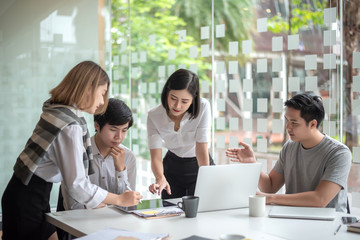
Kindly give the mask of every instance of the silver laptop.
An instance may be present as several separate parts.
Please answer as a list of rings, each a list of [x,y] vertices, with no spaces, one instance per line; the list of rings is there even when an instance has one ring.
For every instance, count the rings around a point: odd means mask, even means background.
[[[220,210],[237,208],[248,207],[248,199],[249,195],[255,195],[260,175],[261,167],[261,163],[249,163],[247,164],[232,164],[226,165],[204,166],[200,167],[199,170],[195,190],[195,196],[199,196],[199,201],[198,212]]]
[[[279,218],[288,218],[303,219],[324,220],[334,220],[335,218],[335,208],[329,208],[307,207],[298,207],[278,206],[273,206],[269,212],[268,216],[270,217]]]

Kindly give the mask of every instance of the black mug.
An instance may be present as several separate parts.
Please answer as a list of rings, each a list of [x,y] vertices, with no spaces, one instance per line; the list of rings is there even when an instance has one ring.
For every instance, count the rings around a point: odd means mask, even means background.
[[[177,205],[180,208],[185,212],[185,216],[189,218],[193,218],[197,216],[198,207],[199,201],[199,197],[195,196],[185,196],[183,197],[182,198],[182,202],[178,202]]]

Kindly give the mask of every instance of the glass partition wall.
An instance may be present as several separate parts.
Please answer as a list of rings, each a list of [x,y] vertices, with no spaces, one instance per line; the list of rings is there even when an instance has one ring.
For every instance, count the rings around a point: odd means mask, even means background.
[[[348,182],[348,186],[353,206],[360,207],[360,148],[358,135],[360,108],[360,57],[358,33],[360,18],[358,14],[360,1],[326,0],[223,0],[171,0],[151,1],[129,0],[53,1],[32,0],[28,1],[13,0],[0,2],[0,67],[1,95],[0,108],[4,112],[0,128],[1,174],[0,195],[12,175],[12,166],[39,118],[42,102],[49,97],[48,91],[59,83],[71,67],[83,60],[93,60],[103,66],[112,78],[111,96],[125,100],[133,112],[135,121],[124,143],[136,153],[138,164],[137,190],[146,198],[155,198],[146,190],[154,180],[150,164],[150,157],[147,145],[146,118],[150,109],[160,103],[160,95],[165,81],[177,68],[186,68],[198,74],[201,82],[201,96],[209,100],[212,110],[212,122],[210,152],[217,164],[230,164],[229,159],[225,155],[226,148],[239,146],[238,141],[249,143],[255,151],[258,161],[262,163],[264,171],[270,171],[277,159],[283,143],[288,139],[284,124],[284,101],[297,93],[306,92],[322,96],[327,114],[321,128],[323,132],[346,144],[353,153],[353,162]],[[52,196],[52,207],[56,206],[58,186],[54,186]],[[93,131],[92,117],[88,115],[88,126]]]
[[[316,0],[312,1],[294,0],[250,0],[238,1],[234,0],[220,1],[204,0],[194,1],[188,0],[134,1],[112,1],[112,59],[113,95],[126,100],[133,110],[136,120],[127,143],[137,155],[139,162],[138,190],[147,198],[155,197],[146,192],[148,185],[154,181],[151,170],[149,152],[147,147],[146,128],[147,111],[159,104],[162,87],[168,76],[177,69],[184,68],[191,70],[198,74],[201,82],[201,96],[209,100],[212,107],[212,140],[209,148],[216,164],[228,164],[229,160],[225,155],[226,148],[239,146],[238,142],[243,141],[251,145],[255,151],[258,161],[262,163],[264,171],[270,171],[277,160],[282,146],[288,138],[284,124],[284,101],[302,91],[321,96],[324,102],[326,113],[321,129],[324,133],[345,143],[353,152],[353,163],[349,179],[349,192],[354,192],[354,199],[359,199],[360,183],[360,154],[358,140],[358,93],[359,89],[358,64],[360,56],[358,52],[359,41],[356,35],[357,19],[355,12],[359,3],[346,1]]]

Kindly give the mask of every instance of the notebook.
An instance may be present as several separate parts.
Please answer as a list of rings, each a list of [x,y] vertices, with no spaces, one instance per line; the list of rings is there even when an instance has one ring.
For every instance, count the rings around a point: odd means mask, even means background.
[[[329,208],[307,207],[298,207],[278,206],[273,206],[269,212],[268,216],[270,217],[279,218],[288,218],[303,219],[324,220],[334,220],[335,218],[335,208]]]
[[[249,195],[253,195],[256,194],[257,185],[259,180],[261,168],[261,163],[249,163],[245,164],[237,164],[205,166],[201,166],[199,169],[195,190],[195,196],[199,196],[199,201],[198,212],[221,210],[237,208],[248,207],[249,203],[248,199]]]
[[[176,204],[170,202],[162,199],[149,199],[145,200],[142,200],[138,205],[127,207],[118,206],[114,206],[114,207],[119,209],[128,213],[132,213],[139,210],[146,210],[159,208],[172,207],[176,206]]]

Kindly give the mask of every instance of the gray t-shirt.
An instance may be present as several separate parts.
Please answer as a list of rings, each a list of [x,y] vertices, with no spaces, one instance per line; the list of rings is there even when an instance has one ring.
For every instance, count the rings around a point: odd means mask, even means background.
[[[351,153],[347,146],[325,135],[322,141],[316,146],[310,149],[304,149],[300,142],[287,141],[280,153],[279,159],[276,163],[273,169],[284,176],[285,180],[286,193],[289,194],[311,191],[315,190],[321,180],[325,180],[333,182],[341,186],[342,188],[338,194],[331,200],[327,207],[335,207],[337,211],[347,212],[347,181],[351,165]]]

